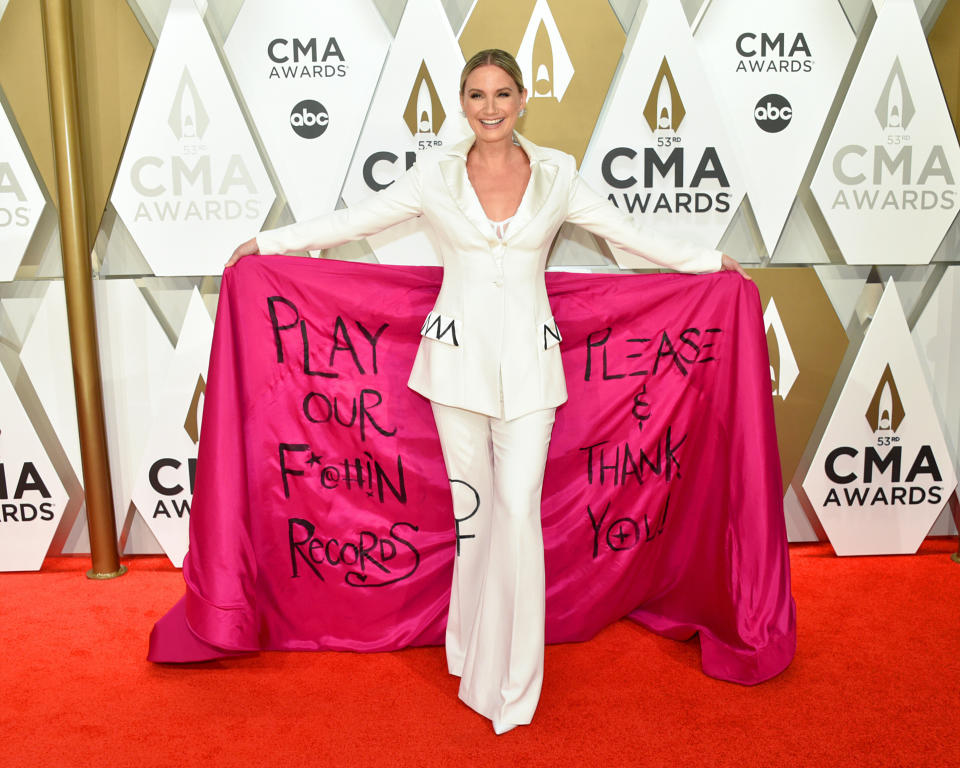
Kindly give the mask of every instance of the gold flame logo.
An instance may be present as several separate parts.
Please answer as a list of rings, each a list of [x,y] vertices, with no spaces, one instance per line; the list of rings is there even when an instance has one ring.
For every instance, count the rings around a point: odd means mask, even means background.
[[[413,135],[424,134],[438,134],[445,120],[446,115],[424,60],[422,60],[409,97],[403,116],[404,121]]]
[[[198,377],[192,398],[183,427],[194,444],[197,444],[199,440],[201,420],[200,417],[200,409],[201,399],[205,394],[205,382],[202,375]]]
[[[800,369],[774,298],[771,296],[763,315],[766,331],[772,391],[773,396],[786,400],[800,374]]]
[[[780,363],[779,346],[775,329],[771,326],[766,333],[767,341],[772,392],[775,397],[780,394]]]
[[[874,432],[883,431],[896,431],[904,419],[905,411],[894,379],[889,364],[887,364],[881,376],[865,415],[868,422]]]
[[[655,78],[643,111],[644,117],[651,131],[666,130],[677,131],[685,115],[685,109],[673,76],[665,56]]]

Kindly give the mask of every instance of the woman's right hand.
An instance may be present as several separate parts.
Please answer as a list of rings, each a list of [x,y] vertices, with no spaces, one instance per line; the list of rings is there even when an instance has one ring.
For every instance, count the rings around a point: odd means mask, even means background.
[[[256,238],[252,238],[237,247],[228,261],[226,262],[225,267],[230,267],[236,263],[245,256],[252,255],[259,255],[259,249]]]
[[[724,253],[722,254],[721,267],[720,266],[721,271],[735,271],[747,280],[752,282],[752,279],[743,268],[736,260]]]

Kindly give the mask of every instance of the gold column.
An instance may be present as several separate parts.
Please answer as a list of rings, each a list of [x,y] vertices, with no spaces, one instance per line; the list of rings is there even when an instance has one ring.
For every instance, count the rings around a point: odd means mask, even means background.
[[[55,155],[64,279],[81,452],[92,566],[86,576],[97,579],[113,578],[126,572],[126,568],[120,565],[107,450],[92,284],[81,167],[75,57],[70,0],[43,0],[43,27]]]

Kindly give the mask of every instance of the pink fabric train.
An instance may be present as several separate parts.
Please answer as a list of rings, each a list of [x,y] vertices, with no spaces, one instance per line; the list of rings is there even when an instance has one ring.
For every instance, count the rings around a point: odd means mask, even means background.
[[[245,259],[224,274],[207,386],[183,598],[153,629],[148,658],[158,662],[196,661],[263,649],[380,651],[442,642],[453,561],[460,541],[470,536],[470,519],[455,520],[429,403],[405,386],[422,325],[439,287],[441,270],[274,257]],[[546,283],[562,340],[569,401],[559,409],[546,472],[542,507],[547,581],[547,642],[583,641],[624,615],[672,639],[699,634],[705,674],[749,685],[779,674],[794,655],[796,635],[766,346],[756,288],[737,276],[550,274]],[[470,494],[472,489],[455,484],[452,492]]]

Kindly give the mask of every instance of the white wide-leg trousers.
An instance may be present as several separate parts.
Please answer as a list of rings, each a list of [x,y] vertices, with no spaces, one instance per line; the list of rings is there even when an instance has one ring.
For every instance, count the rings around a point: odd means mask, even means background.
[[[457,547],[446,634],[446,652],[449,672],[462,677],[458,696],[477,712],[499,723],[529,724],[539,699],[543,677],[545,598],[544,560],[540,508],[544,469],[556,409],[544,409],[509,421],[433,402],[433,410],[452,493],[457,532]]]

